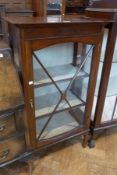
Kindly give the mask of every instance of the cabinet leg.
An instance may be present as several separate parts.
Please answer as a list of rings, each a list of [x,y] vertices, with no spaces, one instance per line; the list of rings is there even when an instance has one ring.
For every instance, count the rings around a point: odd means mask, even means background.
[[[28,169],[27,173],[28,171],[28,175],[32,175],[33,173],[34,167],[33,158],[27,158],[20,161],[24,163],[25,163]]]
[[[93,123],[91,123],[90,132],[90,137],[88,141],[88,147],[90,148],[94,148],[95,146],[94,133],[94,128]]]
[[[27,162],[28,166],[28,175],[32,175],[34,167],[33,163],[34,162],[30,160],[30,161]]]
[[[87,134],[83,136],[82,146],[85,148],[87,147],[88,141],[88,134]]]
[[[95,142],[93,137],[91,136],[89,140],[88,139],[88,144],[89,148],[94,148],[95,146]]]

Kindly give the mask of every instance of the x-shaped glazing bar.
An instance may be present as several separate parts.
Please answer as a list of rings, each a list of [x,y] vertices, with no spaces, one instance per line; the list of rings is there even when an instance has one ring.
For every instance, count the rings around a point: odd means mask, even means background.
[[[69,106],[71,110],[72,108],[72,107],[70,103],[69,102],[66,97],[67,97],[66,95],[68,90],[69,90],[76,77],[78,76],[82,68],[87,60],[87,57],[90,52],[94,47],[95,46],[91,46],[91,47],[86,54],[83,59],[83,61],[80,67],[79,69],[78,67],[78,69],[73,77],[64,93],[61,91],[59,87],[56,83],[52,77],[43,65],[37,56],[33,51],[33,54],[34,56],[37,61],[41,66],[51,80],[60,93],[61,95],[61,97],[54,109],[46,123],[43,128],[38,137],[38,141],[39,140],[45,129],[52,118],[60,103],[63,99],[64,97],[64,99]],[[74,117],[76,120],[77,122],[77,119],[75,117],[74,115]]]

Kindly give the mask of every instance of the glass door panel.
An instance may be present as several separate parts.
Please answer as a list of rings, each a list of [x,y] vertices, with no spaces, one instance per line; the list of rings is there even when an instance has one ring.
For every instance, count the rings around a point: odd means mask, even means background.
[[[76,62],[74,66],[73,54],[74,55],[74,43],[65,43],[63,44],[59,44],[50,46],[46,48],[33,52],[33,65],[34,87],[34,91],[35,111],[36,131],[37,139],[40,140],[48,139],[62,134],[72,130],[76,128],[85,127],[85,108],[88,88],[90,68],[90,63],[88,66],[88,70],[85,70],[87,66],[87,62],[91,63],[91,57],[88,56],[89,50],[93,49],[93,46],[90,46],[85,55],[79,58],[76,54]]]
[[[46,127],[45,126],[47,122],[48,122],[50,116],[47,116],[36,119],[36,124],[37,138],[43,140],[41,139],[46,139],[62,134],[72,130],[76,128],[76,127],[80,127],[81,122],[82,122],[78,115],[76,114],[74,114],[74,110],[68,110],[54,114],[51,120]],[[45,127],[45,128],[44,132],[43,129]]]

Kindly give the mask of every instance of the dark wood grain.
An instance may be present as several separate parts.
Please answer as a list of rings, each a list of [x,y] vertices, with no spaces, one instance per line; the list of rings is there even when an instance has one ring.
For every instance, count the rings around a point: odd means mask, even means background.
[[[6,138],[7,137],[15,133],[16,131],[15,121],[14,117],[14,113],[10,113],[12,114],[3,115],[5,116],[0,116],[0,139]]]
[[[25,151],[25,142],[24,137],[20,136],[15,137],[10,139],[8,139],[4,141],[0,141],[0,163],[2,163],[12,159],[21,154]]]

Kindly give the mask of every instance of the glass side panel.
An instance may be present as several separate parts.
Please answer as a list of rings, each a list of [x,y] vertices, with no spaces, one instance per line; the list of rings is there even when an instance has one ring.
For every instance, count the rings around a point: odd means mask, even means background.
[[[109,81],[106,96],[105,103],[103,112],[102,117],[102,122],[106,122],[117,118],[116,100],[117,92],[117,60],[117,36],[116,38],[116,43],[113,58],[111,69]],[[99,89],[100,83],[102,72],[104,62],[104,58],[105,54],[107,41],[108,37],[108,29],[105,29],[105,32],[102,45],[100,60],[99,68],[98,73],[97,81],[96,85],[94,101],[93,105],[92,114],[92,120],[94,120],[95,111],[97,102]],[[87,72],[89,72],[88,64],[89,66],[91,63],[91,57],[92,51],[90,51],[89,56],[90,57],[87,61],[87,66],[83,69]],[[86,46],[86,50],[88,50],[90,46]]]
[[[33,65],[34,87],[35,114],[36,127],[37,139],[40,140],[48,139],[55,136],[68,132],[76,128],[84,127],[85,123],[85,108],[88,88],[90,69],[91,59],[92,55],[88,56],[89,50],[93,50],[93,46],[88,45],[89,49],[87,51],[83,56],[79,57],[80,54],[78,52],[74,56],[74,43],[65,43],[63,44],[59,44],[50,46],[46,48],[33,52]]]
[[[117,94],[117,70],[116,72],[117,67],[117,63],[112,63],[112,66],[109,80],[107,92],[106,96],[110,96],[115,95]],[[99,85],[100,85],[101,74],[103,66],[103,64],[104,63],[100,62],[98,74],[97,83],[95,92],[95,96],[98,96]]]
[[[116,43],[114,52],[113,61],[111,68],[110,76],[108,86],[106,95],[104,108],[102,116],[102,121],[100,122],[106,122],[111,121],[115,119],[117,119],[117,37],[116,39]]]

